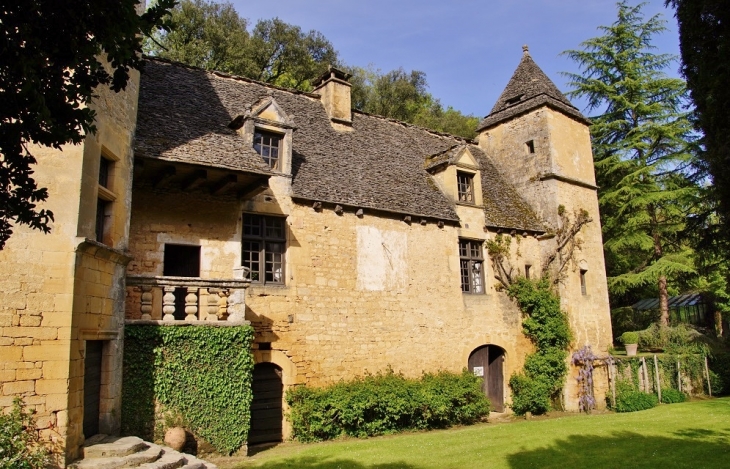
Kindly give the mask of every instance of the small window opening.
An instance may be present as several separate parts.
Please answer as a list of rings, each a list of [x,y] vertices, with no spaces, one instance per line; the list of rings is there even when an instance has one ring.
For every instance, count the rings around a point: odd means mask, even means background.
[[[526,152],[529,154],[533,154],[535,153],[535,149],[534,140],[530,140],[525,143],[526,148]]]
[[[281,135],[275,133],[256,130],[254,136],[254,148],[257,153],[260,154],[266,163],[271,169],[278,170],[279,168],[279,157],[280,143],[282,139]]]
[[[171,244],[165,244],[164,249],[163,272],[163,276],[193,277],[200,277],[200,258],[201,250],[200,246],[181,245]]]
[[[101,243],[104,243],[105,232],[108,230],[108,224],[110,217],[108,213],[111,204],[112,203],[101,198],[98,198],[97,203],[96,215],[95,232],[95,240]]]
[[[258,349],[261,350],[271,350],[271,343],[269,342],[261,342],[259,343],[258,344]]]
[[[530,275],[531,265],[525,265],[525,275],[526,279],[530,280]]]
[[[508,105],[512,105],[517,103],[522,99],[523,95],[524,94],[521,94],[506,100],[506,104]]]
[[[457,172],[458,200],[459,202],[463,202],[473,204],[474,202],[473,175],[469,173]]]
[[[107,159],[102,156],[100,159],[99,171],[99,175],[98,182],[101,187],[109,188],[109,179],[111,166],[111,162]]]
[[[586,280],[586,276],[587,270],[582,270],[581,268],[580,273],[580,278],[581,292],[583,296],[587,295]]]

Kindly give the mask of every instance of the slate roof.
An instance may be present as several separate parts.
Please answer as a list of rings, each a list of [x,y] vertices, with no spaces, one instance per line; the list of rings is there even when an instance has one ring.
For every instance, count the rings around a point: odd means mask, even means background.
[[[318,96],[279,88],[250,80],[201,70],[155,59],[147,61],[141,78],[135,156],[192,163],[266,174],[271,173],[259,155],[243,142],[243,138],[226,126],[236,117],[245,114],[253,104],[266,97],[273,97],[295,126],[293,137],[292,194],[295,198],[446,220],[459,221],[454,205],[437,187],[424,167],[424,158],[470,142],[461,138],[435,132],[393,120],[353,111],[352,132],[339,132],[334,130]],[[488,157],[474,145],[468,145],[485,169],[482,173],[485,196],[490,202],[486,209],[489,225],[535,231],[545,231],[527,205],[498,174]]]
[[[582,122],[590,123],[580,112],[558,89],[555,85],[532,59],[525,45],[523,56],[515,72],[490,113],[477,127],[477,131],[493,126],[500,122],[504,121],[544,105],[550,106]]]

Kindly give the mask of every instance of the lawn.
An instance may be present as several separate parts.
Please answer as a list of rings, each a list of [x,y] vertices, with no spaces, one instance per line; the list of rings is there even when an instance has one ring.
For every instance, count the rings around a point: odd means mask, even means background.
[[[380,469],[471,468],[560,468],[730,468],[730,397],[661,406],[650,410],[625,414],[571,415],[548,419],[519,420],[509,423],[490,423],[452,429],[358,440],[353,439],[315,444],[286,443],[259,453],[245,461],[216,461],[222,469],[273,468],[322,469]]]

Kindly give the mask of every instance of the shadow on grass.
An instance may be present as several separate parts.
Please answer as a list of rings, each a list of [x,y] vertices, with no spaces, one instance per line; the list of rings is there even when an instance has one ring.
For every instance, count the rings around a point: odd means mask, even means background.
[[[610,436],[574,435],[543,448],[524,450],[507,456],[510,467],[514,469],[539,468],[558,468],[562,469],[578,467],[607,468],[727,468],[730,463],[730,434],[727,430],[715,431],[699,428],[681,430],[675,433],[676,437],[656,436],[649,436],[634,432],[617,432]]]
[[[378,463],[370,465],[366,465],[352,460],[341,458],[329,460],[323,460],[313,457],[301,457],[297,458],[291,458],[284,462],[273,462],[264,464],[260,466],[256,466],[257,468],[272,469],[418,469],[418,467],[404,462]]]

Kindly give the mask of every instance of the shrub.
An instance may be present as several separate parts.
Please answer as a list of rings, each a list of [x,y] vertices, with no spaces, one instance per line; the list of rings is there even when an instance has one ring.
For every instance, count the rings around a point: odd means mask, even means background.
[[[567,370],[566,360],[568,347],[572,339],[572,335],[566,315],[560,308],[560,298],[550,287],[550,283],[546,278],[535,282],[521,278],[509,287],[509,296],[516,300],[523,314],[522,330],[535,346],[537,351],[526,357],[523,370],[510,378],[510,386],[512,390],[512,410],[519,415],[529,412],[540,414],[547,412],[550,408],[551,398],[556,397],[563,385]]]
[[[661,403],[667,404],[680,403],[686,401],[687,397],[684,393],[678,390],[670,388],[662,391]]]
[[[489,402],[481,389],[481,379],[466,371],[460,374],[444,372],[425,374],[419,379],[409,379],[388,370],[384,373],[362,377],[323,388],[301,386],[288,390],[286,398],[290,407],[289,418],[292,424],[294,437],[304,442],[328,440],[344,435],[362,437],[394,433],[399,431],[442,428],[457,424],[471,424],[489,414]]]
[[[47,451],[40,443],[32,413],[24,408],[19,398],[15,398],[10,414],[0,414],[0,469],[43,469],[50,461]]]
[[[713,395],[724,395],[730,393],[730,352],[720,352],[711,357],[709,363]]]
[[[639,339],[639,335],[637,332],[631,331],[626,331],[628,332],[624,332],[621,336],[621,342],[626,345],[627,344],[638,344]]]
[[[624,382],[619,382],[616,386],[616,404],[614,410],[617,412],[631,412],[649,409],[658,405],[658,397],[654,394],[650,394],[634,389],[632,385]]]

